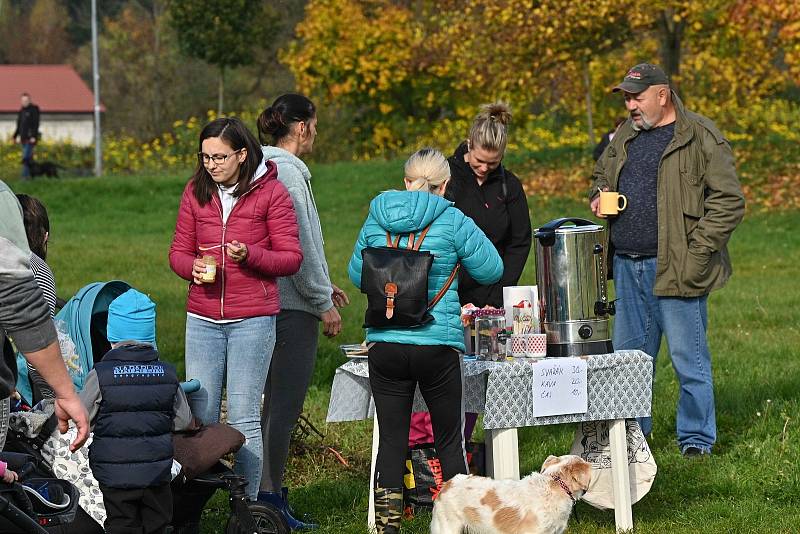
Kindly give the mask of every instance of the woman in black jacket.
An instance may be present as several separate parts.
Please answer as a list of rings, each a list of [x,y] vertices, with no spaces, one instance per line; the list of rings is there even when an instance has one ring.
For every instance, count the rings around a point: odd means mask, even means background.
[[[503,261],[504,270],[501,280],[494,284],[481,285],[462,269],[459,275],[458,293],[461,306],[470,303],[480,308],[487,306],[503,308],[503,287],[517,285],[530,252],[532,235],[527,199],[519,179],[501,164],[507,143],[507,126],[511,119],[510,109],[504,102],[483,105],[471,126],[467,140],[461,143],[449,160],[451,178],[444,197],[454,202],[456,207],[473,220],[492,242]],[[432,441],[432,431],[424,413],[413,413],[411,422],[412,432],[409,438],[409,446]],[[464,430],[465,442],[469,442],[478,414],[466,413]]]
[[[467,273],[461,271],[459,279],[459,297],[462,305],[469,303],[481,308],[485,306],[503,307],[503,287],[517,285],[531,248],[531,225],[526,196],[519,179],[501,164],[507,143],[507,126],[511,119],[510,107],[501,102],[483,105],[473,123],[467,140],[459,145],[454,154],[448,159],[452,177],[446,195],[447,199],[455,202],[456,207],[469,216],[493,243],[504,262],[504,272],[500,282],[490,285],[477,284]]]

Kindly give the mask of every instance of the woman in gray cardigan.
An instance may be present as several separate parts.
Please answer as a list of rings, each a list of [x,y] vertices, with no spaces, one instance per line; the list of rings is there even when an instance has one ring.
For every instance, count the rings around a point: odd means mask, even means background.
[[[297,94],[284,94],[258,116],[259,137],[262,143],[269,142],[262,149],[265,159],[272,160],[278,167],[278,179],[286,186],[294,203],[304,258],[299,271],[293,276],[278,279],[282,311],[277,315],[277,339],[265,388],[262,427],[265,462],[258,499],[270,503],[279,508],[293,530],[309,529],[317,526],[296,519],[288,505],[282,481],[287,459],[291,432],[301,412],[313,370],[317,348],[319,321],[323,323],[323,333],[331,338],[341,331],[341,317],[336,309],[349,303],[348,296],[331,282],[325,257],[322,230],[310,183],[311,175],[307,167],[299,157],[311,152],[316,134],[316,113],[314,104],[307,97]]]

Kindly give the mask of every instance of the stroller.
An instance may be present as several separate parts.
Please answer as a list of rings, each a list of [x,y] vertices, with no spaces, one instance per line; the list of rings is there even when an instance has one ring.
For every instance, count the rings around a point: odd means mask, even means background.
[[[70,532],[74,534],[102,534],[103,530],[78,504],[79,496],[77,488],[69,482],[55,478],[47,466],[34,454],[27,454],[23,452],[7,452],[15,449],[12,442],[8,442],[9,448],[4,448],[9,431],[10,407],[10,399],[3,399],[0,403],[0,451],[0,460],[6,462],[7,468],[16,472],[19,480],[10,484],[0,480],[0,532],[11,534],[46,534],[56,532]],[[44,422],[48,432],[55,428],[55,419]],[[33,451],[34,444],[29,448]]]
[[[0,532],[7,534],[47,534],[58,533],[85,534],[102,534],[103,529],[82,510],[78,503],[79,495],[77,488],[70,482],[54,478],[46,466],[34,456],[21,453],[2,452],[0,458],[8,464],[8,468],[18,472],[20,482],[8,483],[0,481]]]
[[[288,526],[276,508],[264,503],[247,502],[245,493],[246,481],[218,459],[214,466],[208,471],[188,479],[183,472],[172,481],[173,499],[173,533],[178,534],[192,534],[200,532],[199,525],[203,508],[218,488],[228,491],[231,512],[226,529],[227,534],[285,534],[289,532]],[[88,284],[68,301],[56,316],[57,325],[64,327],[69,337],[74,342],[75,356],[69,367],[76,389],[80,390],[89,371],[93,368],[96,355],[99,359],[112,347],[106,338],[108,307],[113,300],[132,287],[123,281]],[[42,465],[42,446],[52,432],[52,426],[33,439],[14,432],[10,432],[6,449],[27,453]],[[27,384],[35,403],[47,393],[42,386],[42,382],[34,376],[29,381],[24,363],[19,368],[20,391],[24,391]],[[180,384],[188,395],[200,388],[200,384],[195,380]],[[0,500],[0,532],[8,532],[3,526],[3,518],[7,515]],[[59,531],[71,534],[83,534],[84,530],[65,528]],[[19,530],[23,532],[42,532],[38,530]],[[52,471],[43,474],[54,476]]]

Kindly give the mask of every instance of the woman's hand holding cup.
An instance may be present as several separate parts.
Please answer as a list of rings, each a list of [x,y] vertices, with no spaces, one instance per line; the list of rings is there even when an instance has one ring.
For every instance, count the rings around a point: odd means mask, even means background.
[[[206,272],[206,266],[202,258],[195,258],[192,269],[192,275],[194,283],[198,285],[202,284],[207,283],[203,278]]]

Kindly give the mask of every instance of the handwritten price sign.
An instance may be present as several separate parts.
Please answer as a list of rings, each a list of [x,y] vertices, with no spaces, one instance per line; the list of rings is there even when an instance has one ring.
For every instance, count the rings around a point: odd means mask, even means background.
[[[543,359],[533,364],[534,375],[533,382],[533,405],[534,417],[541,417],[580,413],[585,413],[588,408],[587,377],[587,363],[585,359],[577,358],[561,358]]]

